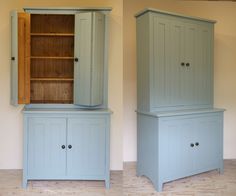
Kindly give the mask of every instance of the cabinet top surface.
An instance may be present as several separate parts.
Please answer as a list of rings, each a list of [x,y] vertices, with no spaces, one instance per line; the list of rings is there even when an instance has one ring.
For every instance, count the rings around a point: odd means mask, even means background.
[[[86,109],[70,108],[24,108],[23,111],[24,114],[41,113],[58,113],[56,114],[63,113],[67,113],[74,114],[72,113],[85,114],[111,114],[112,112],[111,110],[107,109]]]
[[[113,9],[110,7],[27,7],[23,8],[24,10],[25,11],[52,11],[52,10],[55,11],[110,11]]]
[[[190,109],[173,111],[157,112],[149,112],[137,111],[137,113],[146,115],[150,116],[159,117],[178,116],[184,115],[197,114],[211,113],[218,112],[224,112],[225,110],[226,109],[214,108],[210,108],[208,109]]]
[[[190,16],[189,16],[182,14],[171,12],[161,10],[152,8],[146,8],[138,12],[135,16],[136,17],[138,17],[148,12],[152,12],[157,13],[169,15],[180,17],[191,19],[203,21],[206,22],[215,23],[218,21],[214,20],[206,19],[198,17]]]

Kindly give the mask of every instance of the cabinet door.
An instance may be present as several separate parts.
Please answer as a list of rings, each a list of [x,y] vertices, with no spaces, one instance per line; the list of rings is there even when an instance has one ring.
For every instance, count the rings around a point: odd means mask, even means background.
[[[80,13],[75,15],[75,58],[78,58],[78,62],[75,62],[74,71],[74,104],[85,106],[95,106],[103,104],[103,89],[104,81],[103,77],[104,69],[104,46],[105,38],[104,40],[105,32],[105,16],[101,13],[89,12],[87,13]]]
[[[170,57],[171,61],[170,64],[170,68],[166,71],[170,71],[170,75],[168,79],[170,87],[166,89],[168,90],[169,88],[170,94],[170,106],[180,106],[184,105],[184,97],[185,91],[184,87],[185,85],[183,80],[185,72],[184,71],[185,67],[183,63],[185,63],[185,45],[184,47],[185,40],[184,31],[185,33],[184,23],[173,20],[171,23],[170,36],[171,45],[170,52]]]
[[[213,47],[212,49],[213,43],[213,26],[208,24],[209,25],[198,25],[198,47],[196,53],[197,53],[197,57],[195,73],[195,91],[196,103],[200,105],[210,105],[212,104],[213,96],[213,87],[212,89],[213,83],[213,61],[212,63],[213,57]]]
[[[14,10],[11,14],[11,104],[14,105],[22,104],[26,104],[30,103],[30,15],[26,13],[19,13]]]
[[[159,150],[160,155],[161,169],[160,171],[164,181],[167,181],[183,177],[191,174],[192,170],[193,172],[194,160],[193,147],[190,146],[194,138],[194,126],[193,128],[194,123],[193,119],[173,119],[171,120],[167,120],[161,121],[160,134],[160,152]]]
[[[36,178],[40,179],[47,179],[60,178],[66,175],[66,148],[64,148],[63,145],[66,147],[66,119],[62,118],[41,118],[39,117],[35,118],[31,117],[33,118],[29,118],[28,125],[28,176],[32,179]]]
[[[195,124],[196,129],[195,132],[195,139],[194,143],[195,145],[194,150],[195,148],[195,154],[194,158],[195,162],[194,168],[196,172],[206,171],[210,169],[214,169],[219,167],[220,162],[223,159],[221,151],[222,147],[221,143],[222,139],[222,121],[220,117],[215,115],[213,116],[204,117],[196,119]]]
[[[106,156],[106,124],[105,119],[101,118],[91,117],[84,118],[80,118],[72,118],[68,119],[68,129],[67,144],[68,148],[67,153],[67,175],[73,178],[73,176],[82,177],[86,178],[90,176],[98,177],[105,176]]]
[[[153,16],[153,28],[151,31],[151,48],[153,48],[153,54],[151,54],[153,58],[152,64],[153,64],[151,69],[150,72],[150,84],[151,100],[152,107],[159,107],[168,106],[170,101],[170,70],[169,72],[170,64],[170,20],[169,20],[155,16]]]
[[[198,65],[197,65],[196,61],[197,57],[196,55],[198,39],[198,30],[197,25],[189,23],[185,23],[185,58],[184,63],[185,61],[185,66],[184,73],[182,79],[183,89],[183,101],[185,105],[191,105],[196,104],[196,100],[195,89],[194,90],[195,84],[195,79],[196,81],[195,74],[195,70]]]

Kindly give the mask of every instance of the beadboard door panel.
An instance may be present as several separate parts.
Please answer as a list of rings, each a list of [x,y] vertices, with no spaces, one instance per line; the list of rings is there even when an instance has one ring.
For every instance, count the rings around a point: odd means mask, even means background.
[[[66,118],[29,118],[28,133],[28,173],[29,179],[37,179],[58,178],[66,175]]]
[[[105,139],[106,131],[105,123],[104,119],[100,118],[85,118],[70,118],[68,121],[68,132],[67,141],[68,139],[67,146],[68,150],[67,157],[67,176],[92,176],[103,177],[105,174],[105,168],[106,152],[105,147],[106,149],[106,143]]]

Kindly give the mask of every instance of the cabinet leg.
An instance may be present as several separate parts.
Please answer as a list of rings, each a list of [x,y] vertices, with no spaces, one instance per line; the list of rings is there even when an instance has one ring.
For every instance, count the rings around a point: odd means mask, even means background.
[[[219,173],[222,174],[224,173],[224,171],[223,167],[219,167],[221,168],[218,168]]]
[[[105,181],[105,185],[106,189],[110,189],[110,180],[108,179],[106,180]]]
[[[22,184],[22,188],[26,189],[27,187],[27,182],[28,180],[23,178]]]
[[[155,183],[154,186],[156,191],[161,192],[163,189],[163,183],[161,182],[157,183]]]

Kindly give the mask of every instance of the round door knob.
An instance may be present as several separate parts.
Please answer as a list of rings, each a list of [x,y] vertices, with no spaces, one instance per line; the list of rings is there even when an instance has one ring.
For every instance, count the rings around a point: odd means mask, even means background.
[[[197,142],[194,144],[197,146],[199,146],[199,143]]]
[[[68,145],[68,148],[71,149],[72,147],[72,145]]]
[[[194,144],[192,143],[189,145],[192,147],[194,147]]]
[[[189,67],[190,65],[190,63],[186,63],[186,66]]]
[[[11,60],[15,60],[15,57],[11,57]]]
[[[65,145],[62,145],[61,148],[64,149],[65,149]]]
[[[182,61],[181,66],[185,66],[185,63],[183,62]]]
[[[78,62],[78,58],[75,58],[74,61],[77,62]]]

